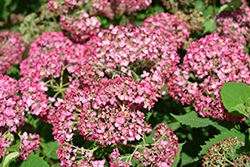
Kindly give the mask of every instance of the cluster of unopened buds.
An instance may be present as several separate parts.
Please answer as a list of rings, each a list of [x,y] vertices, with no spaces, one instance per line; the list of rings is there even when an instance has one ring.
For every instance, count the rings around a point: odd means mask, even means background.
[[[208,152],[204,157],[202,161],[203,161],[203,167],[218,166],[249,166],[250,164],[250,157],[246,155],[242,154],[237,155],[237,153],[238,149],[245,144],[236,137],[228,137],[230,138],[226,138],[225,140],[212,145],[211,147],[207,149]]]

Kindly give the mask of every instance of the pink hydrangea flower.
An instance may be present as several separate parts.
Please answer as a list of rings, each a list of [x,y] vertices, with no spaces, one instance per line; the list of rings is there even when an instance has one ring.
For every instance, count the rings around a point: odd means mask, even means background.
[[[17,35],[7,31],[2,31],[4,32],[0,32],[0,72],[1,74],[5,72],[10,70],[12,64],[13,65],[17,65],[21,63],[22,59],[22,55],[25,49],[24,44],[22,43]]]
[[[216,34],[211,34],[192,43],[187,51],[182,65],[174,73],[170,82],[167,82],[167,88],[170,95],[176,99],[178,99],[184,104],[190,105],[193,101],[195,110],[203,117],[208,116],[221,120],[229,120],[234,122],[241,121],[243,118],[235,116],[226,111],[221,102],[220,91],[225,82],[243,82],[250,85],[250,81],[249,74],[250,76],[249,63],[249,55],[244,53],[244,49],[243,46],[232,42],[228,39],[224,37],[220,37]]]
[[[188,38],[190,33],[186,23],[182,20],[176,18],[175,16],[168,13],[161,13],[154,16],[148,18],[143,21],[143,27],[147,27],[149,29],[160,29],[164,30],[161,32],[166,33],[167,37],[170,38],[169,35],[177,44],[179,48],[181,44],[185,42],[186,38]],[[169,33],[170,31],[171,35]]]

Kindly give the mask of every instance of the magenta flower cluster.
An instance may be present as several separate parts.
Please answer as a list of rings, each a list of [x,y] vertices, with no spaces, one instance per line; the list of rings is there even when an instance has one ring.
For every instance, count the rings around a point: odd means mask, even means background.
[[[72,1],[66,0],[65,1],[61,0],[60,1],[54,0],[49,0],[47,5],[50,10],[56,14],[60,15],[60,20],[63,29],[71,33],[71,36],[78,42],[83,42],[84,40],[96,35],[100,30],[101,24],[97,17],[98,16],[105,16],[113,20],[118,14],[125,14],[129,17],[134,16],[134,13],[141,8],[141,7],[145,9],[153,0],[145,0],[141,1],[135,0],[130,1],[126,0],[118,0],[114,1],[102,0],[91,0],[81,1],[76,0]],[[87,4],[90,5],[90,9],[82,10],[84,9],[78,9]],[[128,25],[132,25],[129,22]]]
[[[226,111],[221,102],[220,91],[224,83],[229,81],[250,84],[249,54],[245,54],[243,44],[247,44],[249,37],[248,23],[249,8],[244,6],[233,13],[223,13],[217,18],[219,27],[218,34],[212,34],[191,43],[181,63],[177,50],[188,40],[190,33],[189,25],[175,16],[167,13],[160,13],[143,21],[143,27],[137,28],[110,25],[109,29],[101,30],[101,23],[96,16],[105,16],[112,20],[121,13],[130,18],[141,7],[145,9],[152,1],[148,0],[121,0],[117,1],[99,0],[49,0],[47,5],[50,10],[60,16],[61,27],[68,32],[54,32],[41,34],[30,46],[29,57],[21,62],[20,69],[21,79],[18,81],[7,76],[0,75],[0,109],[0,158],[10,154],[3,149],[10,146],[16,133],[19,137],[21,143],[17,150],[21,153],[20,159],[26,160],[28,155],[40,145],[40,135],[24,133],[18,135],[18,130],[24,125],[27,120],[25,113],[34,115],[52,125],[54,138],[60,146],[57,153],[63,167],[76,166],[86,166],[101,167],[106,163],[102,157],[96,158],[93,153],[100,148],[113,147],[109,153],[110,167],[132,166],[132,159],[137,159],[139,166],[172,166],[178,151],[178,138],[167,125],[160,124],[154,128],[155,133],[150,136],[147,135],[154,129],[146,121],[143,110],[151,110],[155,104],[166,92],[161,90],[165,84],[170,96],[181,101],[182,104],[193,105],[196,111],[203,117],[209,116],[215,119],[237,122],[245,119],[233,115]],[[0,42],[4,45],[0,45],[0,62],[3,61],[0,67],[0,73],[12,66],[20,63],[24,48],[17,36],[4,31],[0,36]],[[89,147],[75,145],[74,140],[75,136],[81,136],[86,141],[95,143]],[[121,147],[132,147],[130,155],[124,155]],[[151,142],[145,141],[146,137],[151,137]],[[239,39],[243,43],[236,43]],[[21,93],[21,99],[17,94]],[[233,32],[234,27],[238,30]]]
[[[244,3],[241,7],[234,12],[228,13],[230,12],[222,12],[217,18],[217,22],[218,26],[217,31],[222,35],[227,37],[233,41],[233,42],[237,42],[240,43],[238,44],[249,45],[250,35],[250,19],[249,21],[250,13],[250,8],[245,4]]]
[[[5,148],[11,147],[10,146],[12,141],[15,140],[14,137],[15,134],[19,134],[20,136],[21,143],[18,149],[20,152],[20,158],[24,160],[28,158],[27,157],[33,150],[37,149],[40,143],[40,139],[39,135],[35,134],[29,134],[28,136],[27,132],[23,132],[22,136],[19,133],[19,129],[23,126],[27,119],[25,115],[23,104],[24,103],[17,94],[19,90],[19,86],[17,81],[6,75],[5,76],[1,75],[0,76],[0,83],[1,87],[0,94],[0,130],[0,158],[9,154],[11,152],[9,151],[5,151],[4,147]]]
[[[158,100],[165,92],[159,92],[165,82],[165,75],[170,76],[179,61],[177,53],[177,47],[174,41],[167,36],[162,34],[162,30],[149,30],[146,28],[137,28],[130,30],[121,26],[112,26],[108,29],[100,32],[89,40],[86,44],[75,43],[71,40],[62,32],[44,33],[38,37],[36,41],[30,45],[29,57],[22,62],[21,67],[21,73],[23,77],[19,80],[19,84],[22,95],[23,102],[22,109],[28,113],[36,115],[44,121],[53,124],[53,135],[61,147],[57,151],[62,166],[78,166],[79,164],[93,166],[103,165],[106,161],[93,158],[93,150],[72,145],[72,141],[75,135],[81,135],[87,140],[93,141],[98,143],[97,149],[109,145],[126,145],[133,141],[139,141],[143,140],[143,136],[151,131],[150,125],[146,123],[144,113],[139,110],[143,108],[150,110]],[[175,155],[178,150],[177,143],[177,138],[172,133],[164,138],[164,141],[155,139],[156,144],[153,149],[145,148],[146,154],[155,157],[160,154],[160,150],[170,147],[172,149],[165,149],[164,156],[160,159],[148,159],[146,163],[162,163],[167,158],[169,163],[173,163]],[[165,133],[164,130],[169,131],[168,127],[164,125],[165,129],[160,133]],[[140,69],[136,69],[133,64],[140,65]],[[53,91],[54,94],[47,95],[48,91]],[[174,140],[166,138],[173,135]],[[65,77],[64,73],[68,73],[69,77]]]
[[[235,122],[242,120],[243,118],[234,116],[225,110],[221,102],[220,91],[225,82],[243,82],[250,85],[250,81],[249,74],[250,76],[249,63],[249,55],[244,53],[244,47],[231,41],[227,38],[218,36],[217,34],[211,34],[192,43],[183,59],[183,64],[175,71],[171,81],[167,83],[167,88],[170,95],[176,99],[178,99],[184,104],[190,105],[192,101],[196,111],[203,117],[210,116],[216,119],[222,120],[226,119]]]
[[[66,166],[76,165],[80,158],[78,157],[76,152],[81,152],[84,162],[91,158],[94,158],[86,156],[93,151],[83,148],[67,149],[67,152],[63,151],[65,146],[69,147],[70,143],[73,139],[75,132],[79,130],[80,135],[84,136],[85,139],[95,141],[101,146],[112,145],[129,145],[128,143],[136,140],[140,141],[143,137],[143,133],[148,133],[151,131],[151,127],[145,121],[144,113],[138,110],[143,107],[147,108],[153,104],[157,99],[154,92],[150,87],[145,87],[145,84],[137,82],[130,78],[118,78],[105,81],[103,81],[99,87],[91,88],[86,87],[83,89],[70,89],[72,92],[66,91],[66,98],[57,104],[58,108],[53,125],[53,134],[61,147],[57,152],[62,162],[61,165]],[[167,126],[160,125],[156,128],[157,132],[154,139],[157,144],[151,149],[145,149],[145,154],[149,154],[156,159],[149,158],[151,159],[146,163],[150,164],[160,161],[164,162],[169,159],[169,164],[173,163],[178,149],[177,145],[178,141],[177,138]],[[157,139],[160,135],[161,139]],[[90,163],[96,162],[95,160]]]
[[[151,17],[150,17],[144,20],[143,22],[143,26],[148,28],[149,29],[162,29],[162,32],[165,33],[165,32],[170,32],[172,37],[170,38],[177,42],[178,47],[180,47],[180,45],[186,41],[186,38],[188,38],[190,34],[189,30],[186,23],[182,20],[175,18],[175,16],[168,13],[161,13]],[[169,34],[168,33],[165,35],[169,36]]]
[[[22,59],[22,55],[25,49],[24,45],[19,38],[19,36],[18,35],[7,31],[2,31],[4,32],[0,32],[0,74],[2,74],[5,72],[10,70],[11,69],[11,65],[17,65],[21,63]]]
[[[89,14],[84,10],[78,10],[77,12],[76,10],[76,15],[61,15],[60,17],[60,21],[62,25],[62,28],[66,30],[67,31],[72,33],[72,37],[78,41],[83,41],[95,35],[99,32],[99,27],[100,29],[101,24],[95,16],[89,16]]]

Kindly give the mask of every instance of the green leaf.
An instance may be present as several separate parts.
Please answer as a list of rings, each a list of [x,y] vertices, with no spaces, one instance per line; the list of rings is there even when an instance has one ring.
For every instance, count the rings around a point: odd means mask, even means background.
[[[41,145],[43,149],[43,153],[48,157],[54,159],[58,159],[58,157],[56,152],[57,150],[60,146],[59,146],[57,141],[51,141],[47,143],[43,143],[39,144]]]
[[[206,127],[210,125],[215,127],[216,128],[221,131],[229,131],[228,129],[222,126],[215,122],[214,122],[208,118],[200,118],[196,112],[194,111],[191,112],[180,116],[174,115],[171,113],[172,116],[182,124],[184,124],[192,127],[193,128],[199,128]]]
[[[203,11],[203,17],[205,17],[205,18],[209,16],[210,15],[212,15],[213,11],[213,6],[211,5],[207,7],[206,10]]]
[[[20,144],[20,141],[18,142],[14,145],[11,146],[7,148],[4,148],[8,151],[16,151]]]
[[[224,132],[218,135],[215,135],[215,137],[210,139],[208,140],[210,141],[205,141],[205,145],[203,145],[201,146],[202,150],[200,151],[198,155],[205,155],[207,153],[206,149],[210,147],[212,145],[221,141],[222,141],[227,138],[232,137],[238,137],[240,141],[245,141],[245,136],[244,134],[239,132],[234,129],[231,130],[226,132]]]
[[[224,11],[233,12],[241,6],[242,2],[241,0],[233,0],[232,2],[222,5],[219,10],[218,13],[219,14]]]
[[[238,116],[243,116],[241,117],[245,116],[248,117],[248,113],[246,111],[246,107],[242,104],[238,104],[235,108],[236,111],[239,111],[237,112],[232,111],[231,113]]]
[[[170,166],[173,167],[177,167],[177,166],[179,162],[181,157],[181,153],[183,146],[186,142],[182,143],[178,143],[178,150],[179,150],[177,154],[177,158],[176,156],[174,163]]]
[[[0,4],[2,4],[0,6],[3,6],[1,7],[0,8],[0,16],[5,20],[3,21],[8,22],[8,18],[10,14],[10,12],[9,12],[7,7],[10,5],[12,0],[0,0]]]
[[[248,98],[247,99],[245,105],[246,107],[250,107],[250,97]]]
[[[10,74],[16,75],[20,73],[20,69],[19,71],[15,66],[11,66],[11,69],[7,72],[5,73],[8,75],[12,75]]]
[[[249,50],[247,46],[245,45],[244,44],[244,49],[246,53],[249,53]]]
[[[229,112],[233,114],[238,114],[233,111],[240,111],[238,112],[244,115],[246,114],[243,107],[245,103],[250,96],[250,88],[247,84],[241,83],[225,82],[220,93],[221,94],[222,102],[225,107]]]
[[[30,155],[26,158],[28,159],[22,163],[20,167],[49,167],[49,165],[45,160],[44,162],[43,158],[36,155]]]
[[[159,14],[163,12],[164,12],[164,8],[161,6],[157,5],[153,8],[155,12],[155,14]]]
[[[17,152],[13,152],[9,154],[4,158],[3,167],[7,167],[11,161],[15,160],[16,158],[20,156],[20,153],[16,151]]]
[[[199,9],[197,10],[203,11],[205,9],[205,5],[203,1],[199,0],[195,2],[195,9]]]
[[[216,21],[213,19],[209,19],[205,21],[202,23],[203,28],[204,26],[204,30],[203,34],[207,33],[208,32],[213,33],[216,29]]]

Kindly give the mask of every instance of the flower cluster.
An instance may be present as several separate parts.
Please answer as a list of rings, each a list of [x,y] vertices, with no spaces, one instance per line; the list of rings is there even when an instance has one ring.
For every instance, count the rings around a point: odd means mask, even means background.
[[[156,93],[152,91],[150,87],[142,83],[139,83],[129,78],[117,78],[106,82],[102,82],[100,86],[94,89],[89,89],[88,87],[67,93],[65,102],[58,107],[58,112],[56,116],[62,117],[64,118],[56,118],[56,123],[54,123],[54,134],[56,139],[60,139],[59,135],[69,139],[74,133],[68,134],[55,134],[63,131],[59,127],[68,129],[70,126],[73,131],[77,127],[80,132],[86,139],[96,141],[104,145],[117,144],[115,143],[122,141],[125,145],[128,141],[141,140],[141,135],[144,131],[144,114],[136,109],[143,107],[146,108],[150,108],[157,99]],[[65,120],[65,113],[68,119],[77,120],[78,124],[74,128],[73,124]],[[57,123],[58,120],[63,120],[63,124],[61,121]],[[76,119],[74,112],[78,115]]]
[[[77,40],[78,41],[83,41],[95,35],[99,32],[99,27],[100,29],[101,24],[95,16],[89,16],[89,14],[84,10],[79,10],[75,12],[77,14],[75,15],[60,15],[60,21],[62,25],[62,28],[71,33],[73,38]]]
[[[98,20],[96,16],[105,16],[111,18],[109,19],[113,19],[119,14],[125,14],[129,17],[133,16],[135,12],[141,8],[141,7],[145,9],[153,0],[145,0],[141,1],[135,0],[130,1],[126,0],[109,1],[105,0],[87,0],[83,2],[75,0],[74,1],[64,0],[66,1],[61,0],[57,1],[58,0],[49,0],[47,4],[49,10],[59,15],[60,15],[60,21],[62,25],[62,28],[71,33],[73,38],[79,42],[83,42],[84,40],[89,38],[95,35],[99,32],[101,24],[99,20]],[[90,6],[86,9],[83,7],[87,5]],[[125,24],[131,25],[129,22]],[[73,8],[78,5],[78,8]]]
[[[64,0],[48,0],[47,6],[50,11],[58,15],[65,13],[70,9],[65,5]],[[71,7],[70,5],[69,7]]]
[[[21,67],[21,72],[20,72],[23,76],[19,82],[23,96],[22,97],[25,102],[25,107],[27,112],[42,117],[51,115],[54,111],[51,109],[50,105],[61,92],[64,97],[63,88],[68,86],[70,82],[68,78],[63,79],[64,72],[69,68],[75,64],[82,59],[85,47],[82,45],[74,43],[66,37],[64,35],[62,32],[54,32],[52,33],[44,33],[38,37],[36,41],[30,45],[29,57],[22,62]],[[58,89],[52,97],[48,100],[45,92],[50,89]],[[56,78],[60,78],[59,84]],[[46,83],[42,80],[46,79],[48,81]]]
[[[194,31],[203,30],[202,24],[205,20],[205,18],[201,16],[204,14],[199,10],[198,10],[193,9],[189,11],[190,14],[189,15],[184,13],[184,12],[179,10],[174,13],[173,14],[175,18],[183,20],[187,25],[187,26],[189,30],[190,31]]]
[[[241,7],[234,12],[228,13],[230,12],[222,12],[217,18],[217,22],[218,26],[217,31],[218,32],[222,35],[227,37],[233,41],[234,42],[236,42],[240,44],[244,44],[245,45],[250,44],[250,42],[248,42],[250,39],[250,19],[249,21],[250,13],[250,8],[245,4],[244,3]]]
[[[24,116],[24,109],[22,105],[23,103],[21,99],[16,95],[19,90],[18,87],[18,82],[10,77],[6,75],[0,75],[0,83],[1,87],[0,92],[0,127],[8,127],[10,132],[17,132],[17,128],[22,125],[26,122],[26,118]]]
[[[4,76],[0,75],[0,83],[1,87],[0,94],[0,129],[0,158],[9,154],[11,152],[7,151],[5,153],[4,148],[10,147],[11,143],[15,140],[13,134],[19,133],[18,130],[21,126],[23,126],[27,119],[24,112],[23,101],[17,95],[19,88],[18,82],[14,79],[13,79],[6,75]],[[33,134],[29,134],[29,141],[28,138],[27,132],[24,132],[20,137],[21,142],[19,148],[18,146],[18,150],[20,153],[20,158],[25,160],[30,153],[38,147],[40,143],[40,139],[39,135]]]
[[[229,3],[233,0],[220,0],[221,5],[222,4]]]
[[[167,125],[161,124],[155,128],[156,132],[154,135],[153,139],[154,143],[153,144],[147,143],[142,144],[144,145],[139,145],[135,146],[135,149],[131,156],[124,156],[120,154],[118,149],[117,148],[113,150],[113,151],[110,155],[111,163],[110,161],[111,167],[116,167],[121,166],[128,167],[132,165],[131,159],[134,157],[135,158],[140,161],[139,165],[147,166],[150,165],[154,167],[161,166],[171,166],[171,165],[174,161],[178,151],[178,144],[177,146],[178,141],[177,137],[173,132],[173,131],[169,129]]]
[[[80,167],[84,166],[89,167],[104,167],[105,162],[104,158],[103,160],[95,160],[95,159],[91,150],[87,150],[82,147],[80,148],[77,147],[73,149],[70,145],[70,144],[66,142],[61,146],[63,147],[58,148],[57,152],[58,156],[61,161],[61,166],[64,167],[72,166],[76,167]],[[77,153],[82,155],[80,156],[82,157],[77,156]]]
[[[250,85],[249,56],[248,54],[244,54],[244,50],[243,46],[232,42],[229,39],[212,34],[193,42],[190,46],[183,60],[183,64],[175,71],[171,81],[167,83],[167,88],[170,95],[176,99],[178,99],[184,104],[190,105],[193,100],[196,111],[203,117],[210,116],[216,119],[222,120],[226,119],[235,122],[242,120],[241,118],[234,116],[225,110],[221,102],[220,91],[225,82],[243,82]]]
[[[27,160],[27,156],[32,152],[38,148],[40,144],[40,136],[37,134],[33,134],[25,132],[21,135],[21,141],[20,145],[17,150],[19,151],[21,155],[18,159]]]
[[[175,40],[179,47],[180,47],[181,44],[185,42],[186,38],[190,37],[189,36],[189,30],[186,23],[182,20],[175,18],[175,16],[168,13],[161,13],[149,18],[148,18],[143,21],[143,26],[148,28],[149,29],[160,29],[164,30],[161,32],[168,32],[172,33],[172,37],[170,38],[176,38]],[[169,35],[168,33],[167,36]]]
[[[100,85],[93,88],[86,87],[82,89],[71,88],[66,91],[66,96],[64,100],[60,100],[56,103],[57,109],[53,125],[53,133],[54,137],[58,142],[61,147],[59,152],[61,157],[62,164],[75,163],[73,159],[78,159],[76,152],[82,149],[85,150],[80,154],[88,154],[84,148],[74,150],[69,148],[64,152],[65,146],[69,147],[69,145],[77,131],[87,140],[92,140],[103,146],[120,144],[125,145],[129,145],[128,143],[136,140],[140,141],[143,137],[143,133],[149,133],[151,130],[150,126],[144,120],[144,113],[138,110],[143,107],[148,109],[157,100],[155,92],[149,87],[143,83],[140,83],[130,78],[116,78],[101,82]],[[151,150],[147,149],[144,151],[150,151],[151,156],[157,158],[156,154],[162,157],[153,160],[149,157],[147,163],[149,164],[157,162],[162,162],[166,160],[170,163],[175,159],[170,156],[175,155],[178,150],[177,143],[177,138],[167,126],[159,125],[156,130],[154,142],[157,143]],[[164,151],[163,153],[162,148],[169,148]],[[66,155],[71,155],[70,157]]]
[[[79,74],[77,75],[85,78],[85,84],[94,84],[92,83],[86,83],[86,81],[91,81],[91,78],[96,78],[96,80],[101,77],[107,76],[110,78],[115,78],[124,76],[134,78],[138,81],[146,82],[157,90],[160,90],[164,84],[164,80],[163,75],[164,73],[169,75],[174,69],[179,61],[179,57],[177,53],[177,48],[171,33],[170,32],[168,38],[165,32],[163,35],[162,30],[149,30],[145,28],[135,28],[131,30],[121,26],[110,26],[110,28],[99,32],[98,35],[90,39],[86,44],[86,50],[85,61],[89,64],[83,68],[86,68],[77,70],[85,76]],[[86,71],[85,73],[81,71]]]
[[[7,31],[2,31],[4,32],[0,32],[0,74],[10,70],[12,64],[13,65],[17,65],[21,63],[22,59],[22,55],[25,49],[25,48],[20,39],[18,35],[11,33]]]
[[[205,167],[216,166],[249,166],[250,164],[250,157],[246,155],[241,154],[237,156],[237,154],[236,152],[239,146],[244,146],[244,143],[241,141],[236,137],[228,137],[230,138],[226,138],[225,140],[218,143],[214,144],[209,148],[207,149],[208,153],[204,156],[202,165]]]

